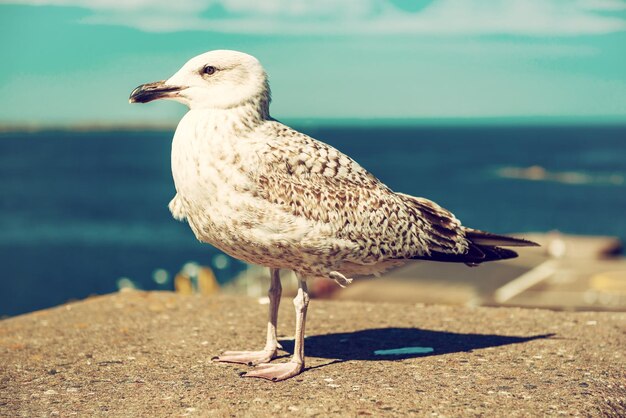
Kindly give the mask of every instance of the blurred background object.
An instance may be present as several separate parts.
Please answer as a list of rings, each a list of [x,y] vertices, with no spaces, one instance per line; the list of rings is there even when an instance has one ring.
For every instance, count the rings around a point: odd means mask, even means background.
[[[528,306],[561,309],[625,309],[626,269],[622,252],[626,231],[626,1],[497,0],[486,6],[478,0],[304,2],[202,1],[154,2],[1,0],[0,25],[2,62],[0,69],[0,238],[0,315],[14,315],[89,296],[124,289],[172,290],[209,295],[220,291],[265,296],[268,272],[240,262],[196,241],[187,225],[172,220],[166,205],[174,194],[169,164],[171,136],[184,108],[174,103],[127,106],[128,93],[137,85],[177,70],[180,62],[209,49],[240,49],[258,57],[269,72],[275,102],[272,115],[346,152],[395,190],[433,199],[455,213],[466,224],[499,233],[519,233],[543,244],[541,249],[524,249],[519,259],[472,268],[434,263],[416,263],[378,278],[362,279],[340,292],[332,281],[311,283],[316,297],[437,303]],[[285,273],[286,297],[292,279]]]

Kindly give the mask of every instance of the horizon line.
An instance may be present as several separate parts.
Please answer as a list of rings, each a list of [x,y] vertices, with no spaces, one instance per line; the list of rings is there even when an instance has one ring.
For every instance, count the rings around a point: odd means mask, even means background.
[[[521,116],[465,117],[409,118],[330,118],[318,117],[308,118],[302,117],[277,119],[290,125],[321,128],[330,127],[435,127],[529,127],[535,126],[542,127],[593,126],[626,126],[626,115],[609,115],[597,117],[563,116]],[[153,123],[149,122],[132,123],[126,122],[98,122],[87,121],[83,122],[55,123],[0,122],[0,133],[11,132],[68,131],[156,131],[175,130],[178,122]]]

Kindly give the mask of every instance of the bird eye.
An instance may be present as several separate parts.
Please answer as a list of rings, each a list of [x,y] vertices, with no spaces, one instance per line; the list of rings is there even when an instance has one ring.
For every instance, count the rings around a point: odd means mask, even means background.
[[[217,70],[214,66],[206,65],[202,70],[202,74],[211,75],[213,75],[216,71]]]

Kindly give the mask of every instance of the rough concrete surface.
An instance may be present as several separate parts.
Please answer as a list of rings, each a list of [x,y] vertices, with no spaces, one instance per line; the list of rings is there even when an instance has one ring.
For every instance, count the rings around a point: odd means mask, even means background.
[[[279,383],[238,377],[248,366],[211,363],[210,358],[225,349],[259,349],[264,343],[266,307],[253,299],[220,296],[211,298],[160,292],[128,292],[99,297],[0,321],[0,416],[50,416],[326,416],[388,415],[447,416],[542,416],[547,415],[626,416],[625,369],[626,313],[572,313],[510,308],[477,308],[350,302],[311,301],[306,338],[307,370],[301,376]],[[293,331],[294,311],[290,300],[282,300],[278,333],[289,336]],[[409,353],[395,356],[378,351],[410,347]],[[286,351],[292,350],[292,340],[282,339]]]

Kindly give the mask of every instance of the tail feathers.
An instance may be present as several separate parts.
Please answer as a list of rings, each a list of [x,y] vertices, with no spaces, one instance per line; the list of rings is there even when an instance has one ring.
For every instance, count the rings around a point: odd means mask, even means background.
[[[539,244],[528,240],[495,234],[483,231],[465,228],[465,235],[468,240],[474,244],[482,246],[501,246],[505,247],[530,246],[539,246]]]
[[[477,246],[485,255],[484,259],[477,263],[483,262],[509,259],[518,257],[518,253],[512,250],[507,249],[498,247]]]
[[[412,257],[415,259],[420,259],[434,261],[464,263],[471,266],[474,266],[484,262],[509,259],[517,257],[519,255],[514,251],[497,247],[481,246],[470,243],[467,253],[461,254],[445,253],[436,251],[432,251],[427,255]]]
[[[435,251],[431,251],[428,255],[419,256],[413,258],[435,261],[464,263],[470,266],[475,266],[481,263],[485,262],[510,259],[519,256],[515,251],[499,247],[518,246],[538,246],[537,243],[527,240],[494,234],[486,232],[470,229],[465,229],[465,235],[469,243],[468,252],[461,254],[454,254]]]

